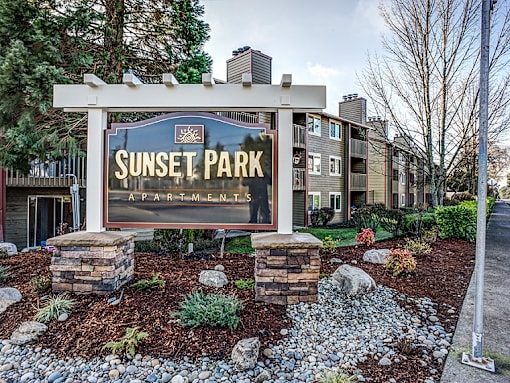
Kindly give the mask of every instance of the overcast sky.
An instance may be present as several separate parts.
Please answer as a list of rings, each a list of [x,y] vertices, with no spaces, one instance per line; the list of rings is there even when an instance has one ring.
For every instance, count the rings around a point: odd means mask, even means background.
[[[248,46],[272,57],[272,83],[279,83],[282,73],[292,73],[293,83],[303,85],[314,84],[327,86],[327,113],[338,114],[338,101],[342,100],[343,95],[354,93],[364,96],[356,78],[366,64],[367,53],[381,52],[381,36],[384,31],[384,23],[380,17],[378,8],[379,0],[202,0],[205,10],[204,20],[211,26],[210,39],[204,49],[213,59],[213,74],[215,78],[226,79],[226,60],[232,57],[232,51],[243,46]]]

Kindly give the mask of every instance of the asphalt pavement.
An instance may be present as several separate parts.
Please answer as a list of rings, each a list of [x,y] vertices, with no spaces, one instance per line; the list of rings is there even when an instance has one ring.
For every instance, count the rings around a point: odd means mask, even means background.
[[[510,200],[498,200],[488,223],[486,236],[485,259],[483,313],[483,355],[490,357],[495,361],[496,372],[492,373],[479,368],[461,363],[462,352],[472,352],[472,337],[474,318],[475,274],[474,272],[463,304],[450,351],[446,361],[440,383],[510,383]]]

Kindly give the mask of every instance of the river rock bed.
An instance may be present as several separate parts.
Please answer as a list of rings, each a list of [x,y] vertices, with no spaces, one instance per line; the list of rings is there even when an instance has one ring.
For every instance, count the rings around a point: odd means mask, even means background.
[[[87,360],[83,358],[59,358],[46,349],[39,347],[13,346],[3,339],[0,354],[0,383],[9,382],[61,383],[82,382],[96,383],[103,382],[170,382],[174,383],[185,382],[242,382],[314,382],[325,370],[338,369],[358,376],[358,381],[370,381],[363,374],[363,365],[368,361],[388,368],[412,358],[428,369],[429,375],[422,380],[427,383],[437,382],[439,378],[438,368],[445,360],[453,334],[444,330],[437,316],[436,304],[427,298],[413,298],[379,285],[375,291],[363,295],[351,296],[343,294],[329,277],[319,280],[319,303],[309,304],[302,303],[288,307],[287,314],[292,321],[292,327],[282,329],[283,340],[260,351],[259,362],[254,369],[241,372],[234,370],[231,360],[216,360],[206,357],[192,361],[186,357],[178,361],[148,356],[137,355],[132,359],[110,355]]]

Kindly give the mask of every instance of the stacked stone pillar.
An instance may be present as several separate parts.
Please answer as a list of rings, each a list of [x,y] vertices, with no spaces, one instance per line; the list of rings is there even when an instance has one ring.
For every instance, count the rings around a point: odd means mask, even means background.
[[[129,232],[106,231],[101,233],[83,232],[76,232],[48,239],[47,244],[55,247],[51,261],[50,270],[53,274],[52,287],[53,291],[67,291],[77,293],[92,293],[102,295],[108,295],[133,278],[134,272],[134,238],[137,233]]]
[[[322,242],[310,234],[304,233],[283,234],[273,233],[253,233],[252,238],[252,246],[256,249],[255,272],[256,293],[255,300],[273,304],[286,305],[302,302],[316,302],[317,298],[320,269],[320,258],[319,251],[322,246]]]

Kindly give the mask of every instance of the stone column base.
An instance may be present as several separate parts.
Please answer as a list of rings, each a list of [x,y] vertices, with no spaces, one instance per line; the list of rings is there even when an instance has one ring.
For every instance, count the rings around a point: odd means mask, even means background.
[[[134,272],[134,238],[137,234],[132,232],[106,231],[101,233],[83,232],[76,232],[48,239],[47,244],[55,247],[51,262],[50,270],[53,274],[52,287],[53,291],[66,291],[78,293],[91,293],[103,295],[109,294],[133,278]]]
[[[317,298],[320,269],[320,259],[319,250],[322,246],[322,242],[311,234],[303,233],[284,234],[272,233],[255,233],[251,235],[252,245],[256,250],[255,271],[255,281],[256,285],[255,300],[275,304],[285,305],[303,302],[316,302]]]

